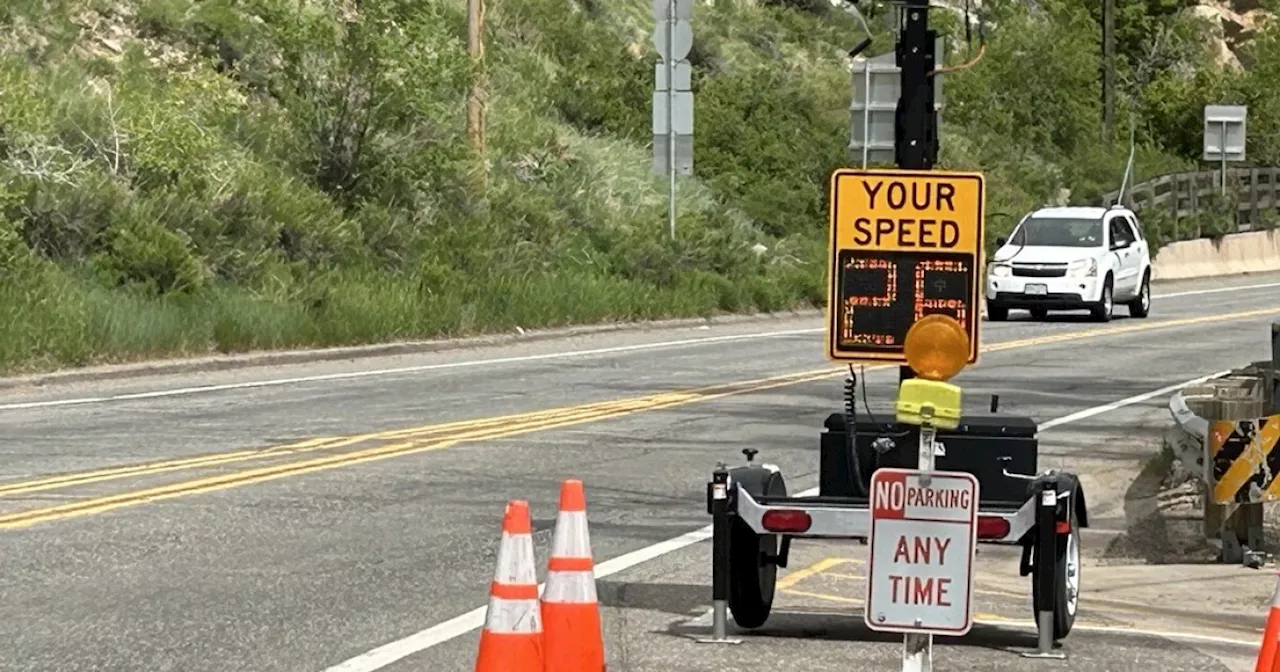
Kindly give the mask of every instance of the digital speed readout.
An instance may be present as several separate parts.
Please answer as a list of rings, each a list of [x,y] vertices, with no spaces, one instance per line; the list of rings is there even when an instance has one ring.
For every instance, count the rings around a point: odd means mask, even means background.
[[[907,332],[914,323],[925,315],[940,313],[953,317],[971,334],[974,327],[969,295],[974,279],[973,255],[968,254],[931,252],[917,253],[840,250],[836,265],[838,289],[835,322],[838,327],[836,346],[842,350],[900,352]]]

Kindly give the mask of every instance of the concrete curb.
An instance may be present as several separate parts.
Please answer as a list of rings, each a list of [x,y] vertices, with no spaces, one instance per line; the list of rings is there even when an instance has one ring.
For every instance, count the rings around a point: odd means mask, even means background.
[[[0,377],[0,390],[165,375],[214,372],[260,367],[362,359],[385,356],[408,355],[537,342],[562,338],[616,332],[641,332],[654,330],[748,323],[823,316],[825,311],[814,309],[800,309],[773,313],[727,314],[703,318],[683,318],[642,322],[625,322],[577,326],[455,339],[441,339],[326,348],[276,351],[264,351],[173,360],[160,360],[98,366],[13,377]]]

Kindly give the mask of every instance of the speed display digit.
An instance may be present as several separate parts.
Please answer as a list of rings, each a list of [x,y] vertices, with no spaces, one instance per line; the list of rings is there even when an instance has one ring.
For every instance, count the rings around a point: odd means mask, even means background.
[[[968,297],[975,270],[969,255],[940,253],[886,253],[844,250],[839,253],[837,268],[839,276],[837,347],[842,350],[873,349],[889,353],[899,352],[908,330],[913,323],[928,314],[942,313],[954,318],[969,331],[972,327],[973,314]]]
[[[910,327],[923,316],[940,312],[956,319],[965,329],[971,343],[970,364],[977,361],[978,345],[979,265],[983,247],[984,184],[981,174],[928,171],[838,170],[832,177],[831,256],[829,262],[829,286],[828,358],[839,360],[905,361],[903,342]]]

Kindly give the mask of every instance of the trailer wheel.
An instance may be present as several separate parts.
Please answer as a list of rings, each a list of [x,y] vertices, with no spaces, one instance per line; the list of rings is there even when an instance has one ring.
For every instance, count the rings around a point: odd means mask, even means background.
[[[1058,641],[1064,639],[1072,630],[1078,606],[1080,587],[1080,573],[1081,567],[1078,519],[1074,493],[1068,500],[1067,506],[1070,525],[1070,533],[1059,537],[1057,545],[1058,555],[1056,565],[1052,610],[1054,615],[1053,622],[1053,640]],[[1033,618],[1037,617],[1042,607],[1042,597],[1038,588],[1040,565],[1038,559],[1032,570],[1033,600]]]
[[[745,628],[757,628],[764,624],[770,614],[777,580],[777,567],[773,560],[779,552],[779,535],[758,535],[743,521],[735,517],[730,526],[729,542],[730,550],[728,607],[736,624]],[[745,467],[731,472],[731,479],[754,496],[786,496],[786,486],[781,474],[759,467]]]

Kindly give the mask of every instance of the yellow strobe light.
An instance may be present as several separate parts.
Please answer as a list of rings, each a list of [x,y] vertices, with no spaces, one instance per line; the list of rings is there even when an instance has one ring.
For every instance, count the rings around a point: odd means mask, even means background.
[[[895,408],[898,421],[906,424],[919,425],[927,423],[941,429],[953,429],[958,426],[962,410],[962,392],[961,387],[945,382],[965,368],[969,351],[969,340],[963,328],[955,319],[935,313],[919,320],[909,329],[904,341],[904,351],[908,364],[918,377],[906,380],[901,383]]]

